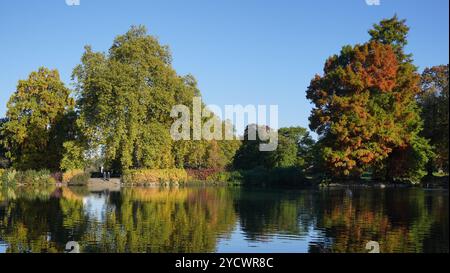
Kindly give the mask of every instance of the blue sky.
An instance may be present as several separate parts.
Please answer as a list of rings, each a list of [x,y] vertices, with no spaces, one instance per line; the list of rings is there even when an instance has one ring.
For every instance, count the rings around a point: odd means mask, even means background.
[[[343,45],[365,42],[368,38],[367,30],[375,23],[396,13],[401,18],[405,18],[411,28],[407,51],[413,53],[415,62],[421,70],[427,66],[449,63],[449,27],[448,0],[380,0],[380,6],[368,6],[364,0],[190,0],[80,0],[80,6],[67,6],[64,0],[5,0],[0,2],[0,50],[2,54],[0,66],[0,117],[5,115],[7,99],[15,89],[18,80],[26,78],[29,73],[41,66],[58,69],[64,81],[70,86],[72,69],[78,64],[85,45],[91,45],[95,51],[107,51],[114,37],[127,31],[131,25],[145,25],[151,34],[157,36],[162,44],[169,45],[173,54],[173,65],[179,74],[191,73],[197,78],[205,102],[222,106],[226,104],[279,104],[279,126],[298,125],[308,127],[308,117],[312,107],[305,97],[305,91],[315,73],[321,73],[326,58],[338,52]]]

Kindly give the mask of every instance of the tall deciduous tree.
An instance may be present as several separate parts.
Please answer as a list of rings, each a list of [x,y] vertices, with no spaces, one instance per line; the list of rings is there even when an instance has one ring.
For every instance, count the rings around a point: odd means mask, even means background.
[[[247,170],[259,167],[272,168],[270,152],[260,152],[260,144],[263,143],[259,135],[260,132],[270,132],[273,130],[268,127],[264,126],[259,126],[255,124],[249,124],[245,129],[241,147],[240,147],[235,156],[233,162],[233,167],[237,169]]]
[[[419,103],[422,108],[422,115],[424,122],[424,126],[423,135],[430,140],[435,149],[436,157],[431,163],[429,171],[440,170],[448,172],[449,166],[449,96],[449,87],[448,83],[449,79],[449,64],[426,68],[422,74],[421,85],[422,91],[419,97]]]
[[[363,45],[345,46],[339,55],[334,55],[327,60],[322,77],[318,75],[312,80],[307,92],[307,98],[311,100],[315,106],[310,117],[310,128],[318,133],[326,167],[333,176],[342,178],[359,177],[364,171],[372,170],[377,178],[386,179],[407,179],[417,181],[424,175],[424,168],[431,151],[427,141],[419,135],[422,128],[420,114],[415,98],[419,92],[419,77],[409,55],[403,53],[408,27],[396,17],[383,21],[369,32],[372,37],[371,41]]]
[[[278,131],[278,145],[276,151],[266,152],[260,151],[260,144],[265,142],[261,141],[258,134],[261,132],[275,133],[269,127],[258,127],[257,125],[251,124],[246,128],[242,145],[237,152],[234,161],[234,167],[238,169],[251,169],[259,167],[263,167],[268,169],[279,168],[289,168],[293,167],[302,168],[307,168],[307,163],[310,163],[311,157],[311,149],[314,143],[308,132],[305,128],[299,127],[280,128]],[[249,132],[252,131],[256,133],[256,140],[249,139]]]
[[[5,139],[3,133],[3,132],[1,129],[3,126],[8,120],[7,118],[1,118],[0,121],[0,168],[6,168],[10,165],[10,161],[7,156],[7,149],[2,144]]]
[[[94,52],[88,46],[82,58],[82,63],[75,69],[73,75],[77,82],[78,106],[80,110],[80,116],[79,123],[85,132],[91,148],[101,147],[108,165],[118,169],[124,169],[144,167],[151,168],[168,168],[174,166],[174,158],[170,151],[172,147],[169,132],[171,119],[170,114],[171,108],[176,104],[192,104],[191,99],[197,91],[194,80],[178,76],[171,66],[171,54],[166,46],[161,46],[155,37],[147,35],[145,27],[133,27],[125,34],[117,37],[107,54]]]
[[[174,120],[170,115],[173,106],[181,104],[192,109],[194,96],[200,95],[195,78],[189,75],[183,77],[178,75],[171,65],[172,58],[168,47],[160,45],[155,37],[148,35],[145,27],[132,27],[127,33],[116,38],[108,53],[97,53],[87,46],[80,65],[74,69],[73,76],[77,83],[76,87],[80,117],[78,122],[85,135],[89,148],[94,150],[98,149],[102,151],[107,164],[117,170],[125,170],[131,168],[170,168],[174,167],[203,168],[208,168],[208,155],[216,156],[210,149],[217,150],[215,145],[211,145],[208,141],[172,141],[169,131]]]
[[[278,149],[271,154],[271,158],[272,166],[275,167],[287,168],[291,167],[308,168],[308,164],[312,163],[312,156],[311,151],[314,141],[311,137],[307,129],[302,127],[289,127],[287,128],[280,128],[278,131]]]
[[[59,165],[63,154],[63,144],[69,137],[70,131],[65,124],[67,121],[66,116],[73,110],[74,102],[70,95],[70,90],[61,82],[59,74],[57,70],[50,70],[46,68],[40,68],[37,72],[33,72],[29,75],[28,79],[19,81],[17,89],[13,94],[10,99],[7,106],[7,121],[2,125],[1,129],[3,137],[3,144],[7,151],[7,155],[13,163],[13,167],[20,169],[48,169],[55,170],[59,169]]]

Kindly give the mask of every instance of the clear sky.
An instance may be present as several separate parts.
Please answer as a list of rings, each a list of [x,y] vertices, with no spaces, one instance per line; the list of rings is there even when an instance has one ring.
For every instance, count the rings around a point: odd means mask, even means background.
[[[308,127],[308,118],[311,106],[305,97],[305,91],[315,73],[321,73],[326,58],[338,52],[343,45],[361,43],[368,40],[367,30],[375,23],[394,14],[406,19],[411,28],[407,51],[414,54],[415,63],[422,71],[424,67],[449,63],[449,0],[380,0],[380,6],[368,6],[365,0],[159,0],[80,0],[80,6],[67,6],[64,0],[5,0],[0,2],[0,51],[2,55],[0,66],[0,116],[4,116],[7,100],[15,88],[18,80],[26,78],[29,73],[41,66],[58,69],[64,81],[70,86],[72,69],[78,64],[85,45],[91,45],[95,51],[107,51],[116,35],[125,33],[131,25],[146,25],[151,35],[157,36],[162,44],[169,45],[173,54],[173,65],[179,74],[191,73],[197,78],[205,103],[218,105],[233,104],[279,104],[279,126],[298,125]]]

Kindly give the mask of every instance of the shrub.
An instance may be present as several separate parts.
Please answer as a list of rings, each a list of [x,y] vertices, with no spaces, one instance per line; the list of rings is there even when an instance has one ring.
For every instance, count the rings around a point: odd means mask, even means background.
[[[282,168],[266,169],[262,167],[258,167],[250,170],[240,170],[236,171],[220,172],[212,175],[208,177],[208,181],[214,182],[235,183],[244,183],[248,185],[266,185],[289,186],[294,186],[305,185],[309,182],[305,178],[300,169],[294,167],[290,168]]]
[[[88,173],[86,173],[82,172],[84,173],[79,173],[75,175],[68,181],[68,185],[73,186],[82,186],[87,185],[88,182],[90,178],[90,174]]]
[[[4,175],[7,171],[4,169],[0,169],[0,184],[1,186],[4,182]]]
[[[239,183],[243,181],[243,177],[240,171],[224,171],[222,172],[217,173],[210,175],[207,179],[207,180],[213,182],[232,183]]]
[[[308,183],[300,169],[295,167],[287,168],[282,168],[266,169],[258,167],[252,170],[244,171],[242,174],[244,178],[244,183],[252,185],[266,185],[289,186],[303,186]]]
[[[76,169],[73,170],[70,170],[63,173],[62,178],[62,182],[65,183],[69,183],[74,177],[78,175],[86,173],[82,170]]]
[[[55,172],[51,174],[51,176],[55,181],[60,182],[63,180],[63,173],[61,172]]]
[[[13,186],[17,184],[22,185],[40,185],[51,184],[56,183],[56,181],[48,170],[43,170],[37,171],[33,170],[21,171],[17,171],[13,169],[8,170],[0,170],[0,184],[3,184]]]
[[[9,170],[1,169],[0,172],[0,184],[7,185],[11,185],[15,184],[16,180],[15,182],[16,171],[14,170]]]
[[[46,170],[34,171],[36,170],[29,170],[25,171],[17,172],[14,176],[12,171],[10,174],[10,179],[13,175],[18,184],[31,185],[33,185],[48,184],[57,182],[52,178],[50,171]]]
[[[14,170],[6,170],[2,172],[2,175],[0,180],[2,184],[7,185],[15,185],[17,181],[16,180],[16,176],[17,172]]]
[[[188,181],[188,176],[187,172],[183,169],[143,169],[141,170],[133,170],[125,171],[122,177],[122,182],[126,184],[141,184],[164,183],[183,183]]]
[[[308,182],[300,169],[293,167],[289,168],[278,168],[271,170],[269,183],[276,185],[291,186],[304,186],[309,183]]]
[[[215,175],[218,171],[215,169],[188,169],[187,172],[188,176],[191,180],[204,181],[208,180],[208,178]]]

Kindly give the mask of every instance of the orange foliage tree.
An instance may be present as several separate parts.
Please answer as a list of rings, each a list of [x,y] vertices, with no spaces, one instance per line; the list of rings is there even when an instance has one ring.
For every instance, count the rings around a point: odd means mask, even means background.
[[[417,182],[424,174],[423,170],[430,150],[427,141],[419,136],[422,126],[420,115],[415,98],[419,91],[419,82],[420,78],[410,60],[410,56],[403,54],[401,43],[384,38],[375,38],[362,45],[344,46],[339,55],[335,55],[326,60],[323,76],[316,75],[307,90],[307,96],[314,104],[310,119],[310,128],[318,133],[320,137],[319,143],[326,169],[334,178],[356,178],[366,171],[371,171],[380,179],[406,179]],[[385,20],[375,27],[377,35],[371,30],[372,37],[379,37],[386,33],[393,34],[386,30]],[[395,17],[389,20],[399,22]],[[399,29],[407,31],[407,27]]]

